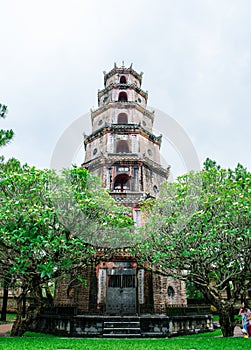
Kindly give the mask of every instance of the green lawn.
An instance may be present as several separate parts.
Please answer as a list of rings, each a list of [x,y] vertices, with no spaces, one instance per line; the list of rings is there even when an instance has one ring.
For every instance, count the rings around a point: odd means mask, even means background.
[[[0,349],[3,350],[59,350],[87,350],[91,349],[104,350],[155,350],[157,349],[164,350],[242,350],[251,349],[251,339],[237,338],[223,338],[219,337],[220,331],[218,330],[212,333],[207,333],[196,335],[186,336],[167,339],[87,339],[89,338],[78,339],[62,338],[50,336],[50,337],[29,332],[22,338],[0,338]]]

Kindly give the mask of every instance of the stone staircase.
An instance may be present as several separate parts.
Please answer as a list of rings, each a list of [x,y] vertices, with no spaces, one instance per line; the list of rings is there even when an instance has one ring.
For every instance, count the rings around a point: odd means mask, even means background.
[[[122,317],[108,317],[104,320],[103,337],[108,338],[132,338],[141,337],[140,318],[135,316],[132,317],[128,316],[124,316]]]

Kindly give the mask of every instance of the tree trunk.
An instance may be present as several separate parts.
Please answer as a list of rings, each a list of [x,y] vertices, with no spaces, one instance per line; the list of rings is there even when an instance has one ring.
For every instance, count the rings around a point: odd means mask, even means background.
[[[212,305],[216,308],[219,316],[219,321],[223,337],[233,337],[234,333],[235,324],[234,315],[234,309],[233,307],[235,299],[231,297],[231,292],[230,288],[227,288],[227,298],[222,298],[218,290],[213,287],[215,286],[211,285],[210,284],[210,288],[206,287],[202,287],[198,282],[197,285],[198,289],[202,292],[209,302]]]
[[[25,295],[22,301],[22,318],[25,318],[26,314],[26,297]]]
[[[42,297],[41,289],[39,285],[35,286],[35,282],[33,285],[33,293],[35,303],[27,308],[26,314],[24,316],[23,314],[24,308],[24,304],[26,300],[27,292],[22,292],[17,299],[17,317],[13,325],[11,332],[11,336],[22,336],[25,332],[29,330],[32,324],[33,324],[37,317],[41,312],[43,308],[46,304]]]
[[[15,321],[14,322],[11,332],[11,336],[22,336],[25,331],[22,334],[22,331],[20,331],[22,327],[23,306],[24,301],[26,298],[26,294],[27,293],[23,292],[18,296],[17,301],[17,316]]]
[[[26,319],[21,319],[23,318],[19,316],[21,315],[18,315],[13,325],[11,332],[11,336],[20,336],[20,337],[28,330],[28,326],[27,321]]]
[[[220,318],[219,320],[222,332],[224,337],[233,337],[234,333],[234,329],[236,324],[234,318],[234,309],[233,307],[234,303],[234,299],[232,295],[231,289],[229,284],[228,283],[226,290],[227,295],[227,299],[221,300],[218,310]]]
[[[8,297],[8,284],[6,280],[7,279],[4,279],[3,288],[3,295],[2,304],[1,317],[1,321],[6,322],[7,309]]]
[[[231,312],[225,311],[227,310],[223,310],[220,312],[219,310],[219,321],[221,328],[223,336],[224,337],[233,337],[234,333],[235,324],[232,321],[232,317]]]

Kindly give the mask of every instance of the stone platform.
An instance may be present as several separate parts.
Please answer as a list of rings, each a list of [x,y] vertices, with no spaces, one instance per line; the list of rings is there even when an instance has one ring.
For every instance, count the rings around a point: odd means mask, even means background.
[[[170,337],[185,334],[190,334],[204,332],[213,331],[212,315],[180,316],[152,315],[143,315],[139,316],[135,315],[125,316],[83,315],[55,315],[43,314],[39,316],[34,331],[53,334],[60,336],[77,337],[163,337]]]

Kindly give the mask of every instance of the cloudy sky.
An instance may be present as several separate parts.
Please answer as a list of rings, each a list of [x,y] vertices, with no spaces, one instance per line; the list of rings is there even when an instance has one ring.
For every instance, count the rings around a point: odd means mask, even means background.
[[[119,67],[123,60],[127,67],[132,63],[135,70],[144,72],[142,88],[149,93],[148,105],[162,111],[171,117],[193,144],[201,166],[206,157],[210,157],[225,167],[233,167],[239,162],[251,170],[251,137],[251,2],[247,0],[131,0],[124,1],[103,0],[0,0],[1,8],[0,33],[1,37],[0,74],[0,101],[8,106],[8,117],[0,123],[0,128],[12,128],[15,133],[15,140],[1,151],[7,157],[15,156],[22,161],[41,168],[50,166],[52,155],[60,138],[77,119],[82,127],[81,133],[89,131],[88,112],[97,106],[97,90],[103,88],[103,71],[109,71],[116,61]],[[172,165],[174,173],[185,171],[185,155],[180,151],[174,140],[170,140],[168,127],[162,116],[155,115],[160,118],[156,132],[161,132],[164,138],[162,155],[166,162]],[[62,158],[70,145],[70,137],[62,148]],[[80,163],[83,159],[82,149],[73,161]]]

